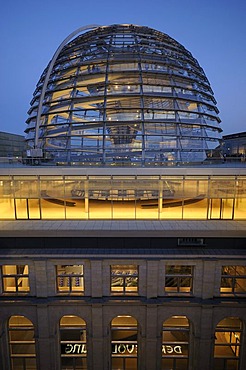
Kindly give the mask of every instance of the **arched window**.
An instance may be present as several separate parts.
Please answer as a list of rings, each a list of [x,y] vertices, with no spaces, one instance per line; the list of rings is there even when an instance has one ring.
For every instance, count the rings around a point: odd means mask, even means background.
[[[242,323],[240,319],[236,317],[227,317],[219,322],[216,328],[215,334],[214,357],[214,365],[213,369],[220,370],[239,370],[240,351],[242,330]]]
[[[61,361],[61,370],[87,370],[87,358],[86,335],[86,325],[85,321],[81,318],[77,316],[72,315],[68,315],[62,317],[60,321],[60,339]]]
[[[9,320],[8,325],[9,346],[10,350],[11,370],[36,370],[36,352],[35,345],[34,326],[30,320],[23,316],[11,316]]]
[[[171,369],[176,370],[188,370],[189,348],[189,337],[190,327],[189,322],[186,316],[172,316],[163,323],[162,336],[162,370],[167,370]]]
[[[112,320],[111,325],[111,370],[137,370],[138,366],[137,354],[138,336],[138,327],[137,320],[131,316],[118,316]]]

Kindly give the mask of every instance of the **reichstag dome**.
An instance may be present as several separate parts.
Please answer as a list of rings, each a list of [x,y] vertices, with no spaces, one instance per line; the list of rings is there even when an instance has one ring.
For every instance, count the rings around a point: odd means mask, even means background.
[[[186,48],[169,36],[152,28],[126,24],[99,27],[94,26],[62,43],[41,76],[34,93],[27,121],[26,138],[29,149],[39,149],[50,162],[73,165],[140,166],[173,165],[191,162],[204,162],[220,144],[221,134],[220,121],[215,99],[207,77],[197,61]]]

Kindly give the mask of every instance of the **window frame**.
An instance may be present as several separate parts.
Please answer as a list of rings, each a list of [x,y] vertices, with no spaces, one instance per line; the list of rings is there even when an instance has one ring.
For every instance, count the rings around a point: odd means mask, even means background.
[[[4,264],[2,265],[1,266],[1,272],[2,292],[5,294],[29,294],[30,292],[30,266],[27,264]],[[14,290],[8,290],[4,287],[7,285],[7,279],[14,279],[14,285],[12,288],[16,289]],[[12,273],[8,274],[9,273],[4,272],[4,269],[9,266],[17,268],[16,269],[16,273]],[[27,285],[25,290],[20,289],[20,283],[23,282],[23,279],[27,281]],[[18,268],[19,269],[24,266],[23,273],[18,272]],[[26,266],[27,268],[27,273],[24,273]]]
[[[71,295],[84,295],[85,289],[84,268],[84,264],[75,264],[69,263],[71,264],[66,264],[64,265],[60,264],[55,265],[56,281],[56,293],[58,294]],[[72,273],[74,272],[68,273],[59,273],[59,268],[63,269],[67,267],[81,267],[83,272],[79,273]],[[76,282],[74,286],[73,281],[73,279],[79,279],[79,285],[80,289],[75,289],[76,287]],[[60,285],[62,280],[62,279],[67,280],[67,284],[65,285]],[[60,288],[64,287],[64,289]]]
[[[110,291],[111,295],[138,295],[139,293],[139,265],[135,264],[111,264],[110,267]],[[136,286],[129,286],[132,288],[136,288],[131,290],[126,288],[130,288],[127,286],[127,281],[129,278],[136,279]],[[116,285],[116,289],[112,289],[115,287],[111,284],[113,283],[113,279],[117,279],[117,277],[123,281],[122,285]],[[127,270],[131,272],[131,269],[137,271],[132,273],[127,274]],[[111,271],[119,269],[118,273],[114,273]],[[121,290],[116,290],[117,288],[119,289],[121,286]]]
[[[194,273],[195,265],[171,264],[169,264],[169,263],[165,265],[164,289],[165,293],[165,294],[170,295],[176,294],[183,295],[193,295],[194,287]],[[181,268],[185,268],[189,267],[192,271],[189,273],[173,272],[174,273],[167,272],[167,267],[174,267],[174,271],[176,267]],[[188,287],[189,291],[182,291],[182,288],[186,288],[187,287],[182,287],[182,279],[186,279],[189,278],[190,280],[190,286]],[[167,279],[176,279],[176,286],[172,287],[173,288],[172,292],[171,290],[167,290],[167,288],[171,288],[167,286]],[[176,290],[173,289],[176,288]]]
[[[30,367],[26,364],[27,360],[32,359],[35,361],[35,369],[37,369],[37,355],[35,328],[33,323],[25,316],[15,315],[13,315],[9,318],[8,323],[8,345],[9,351],[10,365],[12,370],[15,370],[14,360],[19,359],[22,363],[22,370],[30,369],[28,368]],[[32,340],[28,339],[22,340],[16,340],[11,339],[11,333],[13,333],[17,331],[21,331],[25,332],[30,331],[28,332],[33,332],[33,338]],[[14,353],[13,350],[14,346],[19,345],[23,346],[21,347],[30,345],[34,346],[34,352],[28,353],[29,352],[21,353]],[[13,318],[17,318],[17,317],[26,319],[26,320],[30,322],[23,325],[11,325],[9,321]]]
[[[235,295],[233,296],[241,295],[245,295],[246,293],[246,289],[243,291],[235,291],[237,283],[239,285],[237,281],[237,279],[245,279],[245,287],[246,285],[246,266],[244,265],[222,265],[221,268],[220,292],[220,295]],[[237,272],[239,267],[244,267],[245,269],[245,274],[241,275]],[[223,281],[225,285],[225,280],[231,281],[231,285],[229,282],[229,287],[223,286]],[[230,270],[234,270],[234,273],[230,273],[232,272],[230,271],[227,273],[223,272],[226,268]],[[230,289],[230,291],[224,291],[221,289]]]

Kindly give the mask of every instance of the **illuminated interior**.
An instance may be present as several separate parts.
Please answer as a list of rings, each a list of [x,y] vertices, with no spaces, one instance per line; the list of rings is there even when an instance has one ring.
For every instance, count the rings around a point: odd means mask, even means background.
[[[36,356],[35,341],[34,328],[32,322],[24,316],[11,316],[9,320],[8,328],[9,340],[9,347],[11,363],[11,370],[36,370]]]
[[[78,36],[64,46],[56,59],[50,75],[47,67],[41,76],[34,93],[27,121],[26,138],[29,149],[42,149],[48,162],[73,165],[116,166],[135,166],[174,165],[178,163],[203,162],[219,146],[221,135],[220,121],[213,92],[203,70],[195,58],[179,43],[166,34],[147,27],[131,25],[102,26]],[[46,74],[49,82],[46,89]],[[41,106],[40,123],[38,117]]]
[[[214,370],[239,370],[239,360],[241,343],[242,329],[242,323],[240,319],[236,317],[227,317],[218,323],[215,334],[214,357]]]
[[[2,271],[3,291],[6,293],[14,293],[12,292],[21,293],[26,293],[30,291],[29,280],[28,265],[3,265],[2,267]]]
[[[111,293],[119,294],[122,295],[137,294],[138,292],[138,266],[136,265],[112,265],[111,268]]]
[[[138,328],[136,319],[131,316],[118,316],[112,320],[111,325],[111,370],[138,370],[137,360],[138,360],[137,356],[138,334]]]
[[[71,315],[66,315],[61,318],[60,323],[60,340],[61,362],[61,370],[87,370],[87,358],[86,335],[86,325],[85,321],[81,318],[77,316]]]
[[[79,220],[92,219],[143,219],[161,220],[170,219],[205,220],[209,219],[246,220],[246,176],[189,175],[175,176],[151,175],[116,175],[106,176],[94,175],[71,176],[67,175],[54,176],[34,175],[19,175],[0,176],[0,219],[65,219],[70,220],[75,219]]]
[[[162,370],[167,370],[171,369],[176,370],[188,370],[189,346],[189,335],[190,327],[188,319],[184,316],[172,316],[163,323],[162,340]]]
[[[84,291],[83,265],[58,265],[56,266],[57,278],[57,291],[60,293],[70,294],[83,293]]]

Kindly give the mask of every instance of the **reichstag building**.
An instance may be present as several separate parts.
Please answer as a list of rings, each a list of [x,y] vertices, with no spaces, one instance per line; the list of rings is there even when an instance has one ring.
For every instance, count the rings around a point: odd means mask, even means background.
[[[227,162],[221,153],[222,129],[216,101],[210,84],[200,64],[186,48],[166,34],[148,27],[129,24],[82,27],[70,34],[59,46],[39,79],[31,102],[25,129],[27,149],[20,163],[0,164],[0,369],[8,370],[244,370],[246,366],[246,168],[245,161]]]

